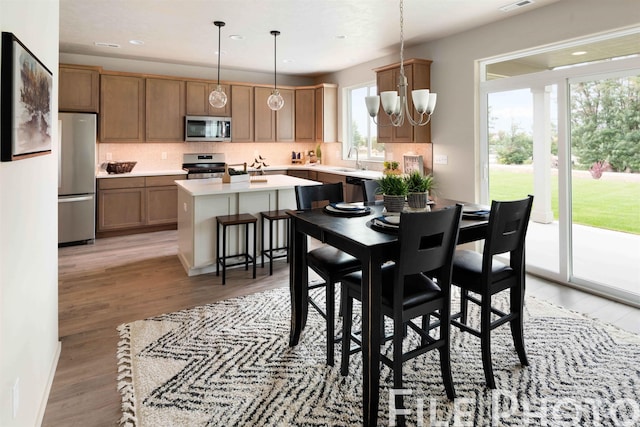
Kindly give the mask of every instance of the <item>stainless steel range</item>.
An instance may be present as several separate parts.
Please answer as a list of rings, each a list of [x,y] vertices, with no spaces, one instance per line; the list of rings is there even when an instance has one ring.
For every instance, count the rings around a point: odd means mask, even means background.
[[[187,179],[221,178],[224,174],[225,168],[225,153],[188,153],[183,155],[183,162],[182,166],[183,170],[187,171]]]

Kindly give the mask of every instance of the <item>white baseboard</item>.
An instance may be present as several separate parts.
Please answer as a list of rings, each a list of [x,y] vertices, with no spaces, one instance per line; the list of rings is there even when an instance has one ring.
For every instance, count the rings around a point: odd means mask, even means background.
[[[50,370],[45,391],[43,398],[41,402],[39,412],[38,410],[37,426],[41,426],[43,421],[44,416],[50,393],[55,376],[57,366],[61,352],[61,343],[59,340],[54,356]]]

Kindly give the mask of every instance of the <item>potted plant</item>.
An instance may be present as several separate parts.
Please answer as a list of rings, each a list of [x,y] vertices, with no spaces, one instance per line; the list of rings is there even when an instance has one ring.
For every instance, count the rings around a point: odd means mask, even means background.
[[[383,174],[388,175],[399,175],[403,172],[399,169],[399,163],[395,161],[384,161],[383,165],[384,167]]]
[[[378,190],[379,193],[383,194],[383,202],[384,206],[388,212],[400,212],[404,209],[405,198],[408,192],[408,188],[406,180],[401,175],[393,174],[385,174],[377,180],[380,186]]]
[[[423,176],[419,171],[413,171],[411,174],[405,177],[408,189],[407,199],[409,207],[423,209],[427,207],[429,196],[429,192],[433,186],[433,177],[430,175]]]

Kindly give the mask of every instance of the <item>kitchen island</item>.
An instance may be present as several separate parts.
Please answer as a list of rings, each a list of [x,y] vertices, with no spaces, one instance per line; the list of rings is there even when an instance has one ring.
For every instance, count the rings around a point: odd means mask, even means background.
[[[190,276],[214,272],[216,268],[216,238],[217,234],[216,217],[220,215],[230,215],[238,213],[249,213],[259,218],[259,212],[282,209],[296,209],[296,202],[294,189],[295,185],[316,185],[320,182],[284,175],[269,175],[252,177],[263,181],[250,181],[231,183],[223,183],[221,178],[186,180],[176,181],[178,189],[178,256],[186,272]],[[244,251],[244,240],[238,238],[239,226],[227,233],[227,253],[239,253]],[[261,253],[261,241],[262,225],[259,219],[257,229],[257,254]],[[277,224],[277,235],[280,242],[286,238],[284,224]]]

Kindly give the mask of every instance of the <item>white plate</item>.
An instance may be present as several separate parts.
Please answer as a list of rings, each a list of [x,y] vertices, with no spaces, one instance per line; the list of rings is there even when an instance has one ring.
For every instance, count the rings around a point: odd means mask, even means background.
[[[391,224],[398,225],[400,222],[400,216],[385,216],[384,219],[387,222]]]
[[[362,204],[354,203],[336,203],[335,206],[336,209],[351,210],[361,210],[365,208]]]
[[[382,228],[386,228],[396,230],[398,230],[399,227],[396,225],[389,224],[385,222],[381,221],[376,218],[372,220],[374,225]]]

